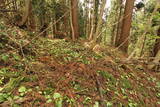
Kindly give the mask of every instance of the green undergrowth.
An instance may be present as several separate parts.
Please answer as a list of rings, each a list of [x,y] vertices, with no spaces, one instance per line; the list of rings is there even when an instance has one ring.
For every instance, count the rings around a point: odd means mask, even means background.
[[[44,38],[40,38],[36,43],[35,45],[41,50],[37,50],[41,53],[38,54],[41,56],[48,56],[46,55],[52,56],[57,59],[60,63],[65,63],[73,61],[81,62],[85,64],[90,64],[91,62],[90,60],[91,58],[98,59],[103,57],[100,55],[98,55],[91,51],[83,47],[82,44],[78,43],[70,42],[66,42],[65,39],[56,39],[56,40]]]
[[[121,52],[112,52],[108,49],[101,54],[96,54],[90,49],[84,47],[82,44],[83,43],[67,41],[63,39],[52,39],[39,37],[35,38],[36,34],[29,33],[25,31],[5,25],[2,22],[0,25],[0,40],[1,38],[0,47],[0,106],[4,106],[8,105],[13,107],[34,106],[41,106],[43,105],[49,107],[64,107],[68,106],[75,107],[79,104],[79,107],[143,107],[158,107],[160,104],[160,73],[156,73],[135,68],[137,65],[130,65],[124,64],[120,62],[121,58]]]

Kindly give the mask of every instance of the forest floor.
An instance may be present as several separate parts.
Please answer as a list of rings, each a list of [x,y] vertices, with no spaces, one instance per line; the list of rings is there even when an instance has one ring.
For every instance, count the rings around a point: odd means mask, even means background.
[[[160,72],[154,72],[147,70],[144,63],[139,63],[132,61],[129,63],[124,60],[126,56],[119,51],[111,47],[107,46],[99,52],[95,52],[88,48],[85,48],[82,42],[73,43],[73,42],[66,41],[63,39],[52,39],[39,37],[35,38],[36,36],[35,34],[21,30],[15,27],[5,26],[2,22],[0,25],[0,95],[0,107],[70,107],[139,107],[160,107]]]

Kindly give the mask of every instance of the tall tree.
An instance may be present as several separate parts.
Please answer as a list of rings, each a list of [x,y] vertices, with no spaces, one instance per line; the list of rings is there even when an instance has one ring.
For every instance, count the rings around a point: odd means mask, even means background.
[[[97,33],[96,32],[96,30],[98,22],[98,16],[99,4],[99,0],[93,0],[94,4],[93,2],[93,9],[94,9],[92,13],[95,13],[93,14],[91,19],[92,19],[91,23],[91,27],[89,36],[89,40],[92,40],[93,38],[93,34]]]
[[[118,20],[117,26],[117,30],[114,40],[114,45],[117,46],[119,45],[117,44],[121,33],[121,29],[120,29],[122,25],[121,18],[122,20],[122,10],[123,6],[122,5],[124,0],[118,0],[119,9]]]
[[[24,14],[22,18],[22,20],[19,24],[19,26],[22,26],[26,23],[29,16],[31,5],[31,0],[25,0],[25,9]]]
[[[131,27],[132,17],[134,5],[135,0],[126,0],[125,9],[124,13],[122,26],[121,31],[121,33],[118,43],[119,48],[124,52],[127,53],[128,49],[129,41],[130,31]]]
[[[30,3],[29,13],[28,20],[28,24],[30,29],[28,30],[35,31],[36,27],[35,23],[36,25],[35,20],[35,19],[33,11],[32,3]]]
[[[155,57],[160,49],[160,38],[158,38],[157,38],[154,46],[153,53],[154,58]],[[160,37],[160,26],[157,32],[157,36],[159,36]]]
[[[112,18],[110,18],[113,23],[113,26],[111,30],[111,44],[116,46],[116,42],[119,38],[121,25],[122,23],[121,24],[122,12],[122,4],[123,4],[122,0],[113,0],[111,3],[111,10],[110,17]]]
[[[95,0],[94,5],[94,9],[95,7],[94,12],[94,32],[96,32],[96,29],[98,20],[98,16],[99,4],[99,0]]]
[[[155,57],[158,53],[159,50],[160,52],[160,38],[157,38],[155,42],[154,48],[153,51],[153,56]],[[159,15],[160,13],[160,0],[156,0],[157,6],[157,8],[155,8],[155,12],[156,10]],[[157,32],[157,36],[160,37],[160,25]]]
[[[5,0],[0,0],[0,7],[2,10],[5,6]]]
[[[98,17],[98,20],[96,30],[94,37],[94,41],[97,41],[98,37],[99,39],[101,28],[102,28],[103,20],[104,8],[105,10],[106,2],[108,0],[102,0],[100,11],[100,13]]]
[[[92,30],[93,19],[92,21],[93,17],[90,16],[92,15],[92,9],[91,9],[91,0],[85,1],[86,2],[86,17],[87,17],[87,20],[86,20],[86,35],[89,37],[89,39],[93,37],[91,37],[92,35],[91,35],[91,30]],[[90,36],[91,35],[91,36]]]
[[[156,64],[159,64],[160,61],[160,39],[156,39],[155,45],[153,50],[153,54],[155,58],[154,59],[152,62],[154,63],[150,65],[148,65],[149,70],[150,69],[152,69],[156,68]],[[160,38],[160,26],[157,32],[157,34]],[[157,67],[157,72],[159,68],[159,65]]]
[[[71,21],[72,35],[72,39],[74,40],[78,38],[79,36],[79,26],[78,21],[79,23],[78,16],[78,0],[71,0]]]
[[[43,34],[40,36],[45,36],[43,37],[47,36],[47,32],[46,28],[48,27],[48,23],[47,18],[49,17],[46,17],[47,13],[46,2],[45,0],[38,0],[39,5],[39,9],[42,11],[39,12],[39,16],[38,19],[39,17],[40,27],[40,32]]]

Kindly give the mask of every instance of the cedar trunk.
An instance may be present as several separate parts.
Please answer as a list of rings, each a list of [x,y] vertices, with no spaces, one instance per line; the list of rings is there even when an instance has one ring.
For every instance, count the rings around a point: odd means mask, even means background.
[[[31,0],[25,0],[25,9],[24,14],[22,18],[22,20],[19,24],[19,26],[23,26],[27,21],[30,11],[31,5]]]
[[[71,18],[72,22],[71,20],[72,24],[71,22],[72,26],[72,38],[73,40],[75,39],[73,38],[78,39],[79,35],[79,31],[78,18],[78,1],[76,0],[71,0]]]
[[[107,1],[106,0],[102,0],[101,8],[100,9],[100,13],[98,17],[98,21],[96,27],[97,25],[96,30],[93,40],[94,39],[95,42],[97,42],[97,40],[100,36],[101,31],[102,29],[101,30],[103,22],[103,17],[105,6]]]
[[[120,38],[121,31],[122,21],[121,22],[122,16],[122,10],[123,6],[122,8],[123,0],[118,0],[119,5],[119,9],[118,20],[117,27],[117,31],[115,36],[116,36],[114,39],[114,45],[117,47],[119,45],[117,44]]]
[[[156,38],[155,46],[154,44],[153,56],[155,57],[160,49],[160,39],[158,38],[157,40]],[[160,37],[160,26],[157,32],[157,36],[159,36]]]
[[[130,31],[132,19],[132,16],[134,5],[135,0],[126,0],[125,10],[124,13],[122,27],[121,33],[118,43],[119,48],[124,52],[127,53],[128,49],[129,41]]]

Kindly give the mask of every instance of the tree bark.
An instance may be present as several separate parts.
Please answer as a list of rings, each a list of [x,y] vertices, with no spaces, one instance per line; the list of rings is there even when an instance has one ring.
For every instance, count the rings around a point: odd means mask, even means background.
[[[78,21],[79,23],[78,18],[78,0],[71,0],[71,16],[72,24],[71,22],[72,26],[71,24],[72,32],[72,37],[73,41],[75,39],[73,38],[78,39],[79,35],[79,28]]]
[[[98,21],[95,34],[93,40],[94,38],[95,43],[96,42],[100,35],[101,28],[103,23],[103,15],[106,3],[107,0],[103,0],[102,3],[99,16],[98,19]]]
[[[160,49],[160,38],[157,38],[155,42],[154,48],[153,51],[153,57],[155,57]],[[157,36],[160,37],[160,26],[157,32]]]
[[[114,40],[114,44],[117,48],[118,44],[117,45],[118,42],[120,37],[122,24],[121,20],[122,18],[122,10],[123,6],[122,8],[123,0],[118,0],[119,4],[119,12],[118,17],[117,30]]]
[[[3,9],[6,7],[5,4],[5,0],[0,0],[0,8]]]
[[[32,4],[30,4],[29,13],[28,20],[29,18],[28,23],[29,21],[29,26],[31,31],[35,31],[36,27],[36,23],[33,11],[32,7],[33,9]]]
[[[31,4],[31,0],[25,0],[25,9],[24,14],[22,18],[22,20],[19,24],[19,26],[21,26],[25,24],[28,18],[30,12]]]
[[[129,41],[130,31],[131,27],[132,17],[134,5],[135,0],[126,0],[125,11],[124,12],[123,21],[121,33],[118,43],[118,47],[124,52],[127,53],[128,49]]]
[[[94,34],[96,31],[97,26],[98,22],[97,24],[98,20],[98,16],[99,4],[99,0],[95,0],[94,6],[95,4],[94,8],[95,6],[94,13]]]

